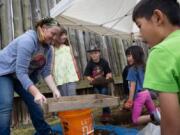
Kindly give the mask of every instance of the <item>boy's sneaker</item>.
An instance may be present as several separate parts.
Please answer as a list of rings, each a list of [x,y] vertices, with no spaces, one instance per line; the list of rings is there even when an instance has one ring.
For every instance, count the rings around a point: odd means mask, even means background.
[[[160,125],[161,117],[160,113],[158,108],[156,108],[156,110],[150,115],[153,122],[154,120],[155,124]]]

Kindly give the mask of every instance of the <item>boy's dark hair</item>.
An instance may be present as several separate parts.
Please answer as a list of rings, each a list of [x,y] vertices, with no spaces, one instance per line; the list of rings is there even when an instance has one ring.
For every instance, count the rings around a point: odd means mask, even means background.
[[[154,10],[158,9],[159,10],[164,13],[167,17],[169,21],[172,25],[175,25],[180,26],[180,7],[178,2],[176,1],[178,0],[141,0],[135,7],[133,11],[133,13],[132,18],[134,22],[135,22],[137,18],[139,18],[143,17],[147,19],[150,19],[153,14]]]
[[[127,55],[132,55],[134,62],[134,66],[142,65],[145,66],[144,57],[145,56],[144,53],[143,48],[139,46],[134,45],[134,46],[129,47],[125,52],[127,57]]]

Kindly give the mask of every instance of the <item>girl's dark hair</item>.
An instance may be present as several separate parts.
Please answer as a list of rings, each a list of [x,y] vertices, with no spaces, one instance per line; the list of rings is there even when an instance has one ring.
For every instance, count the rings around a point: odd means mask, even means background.
[[[134,66],[139,66],[140,65],[145,66],[144,57],[145,56],[144,53],[143,48],[139,46],[133,46],[129,47],[125,52],[127,57],[127,55],[132,55],[134,62]]]
[[[66,29],[62,27],[61,26],[60,36],[59,34],[60,38],[63,34],[67,35],[68,34]],[[68,46],[70,45],[68,38],[67,38],[64,44]]]
[[[175,25],[180,26],[180,7],[178,2],[176,1],[178,0],[141,0],[135,7],[133,11],[133,13],[132,17],[133,21],[136,21],[137,18],[139,18],[143,17],[147,19],[150,19],[153,14],[154,10],[158,9],[159,10],[164,13],[167,17],[169,21],[172,25]]]
[[[41,28],[43,25],[52,26],[59,26],[60,28],[60,25],[58,21],[53,18],[49,17],[46,17],[42,19],[36,23],[35,27],[36,29],[40,26]]]

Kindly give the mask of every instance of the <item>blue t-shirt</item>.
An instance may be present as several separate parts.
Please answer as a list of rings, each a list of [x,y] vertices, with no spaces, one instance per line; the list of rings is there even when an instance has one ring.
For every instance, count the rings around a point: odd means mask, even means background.
[[[143,88],[144,74],[144,68],[142,66],[134,67],[134,66],[130,68],[128,72],[127,79],[128,81],[132,81],[136,83],[136,93],[142,90]]]

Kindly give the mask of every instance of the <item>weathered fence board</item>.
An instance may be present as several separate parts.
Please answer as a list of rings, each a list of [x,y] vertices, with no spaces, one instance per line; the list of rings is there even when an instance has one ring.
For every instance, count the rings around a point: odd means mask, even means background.
[[[74,29],[68,29],[70,41],[71,47],[72,45],[74,55],[77,60],[77,62],[81,75],[80,73],[81,77],[82,78],[83,78],[83,74],[81,73],[83,73],[83,69],[80,61],[79,49],[78,44],[77,37],[76,33]]]
[[[36,22],[41,19],[42,15],[41,16],[40,2],[39,0],[31,0],[31,6],[32,12],[33,26],[35,26]],[[48,14],[49,14],[49,13],[48,12]]]
[[[0,15],[1,19],[0,17],[1,23],[0,22],[1,28],[1,48],[5,47],[13,38],[13,34],[12,21],[13,23],[12,18],[12,11],[11,4],[12,6],[11,0],[1,0],[2,6],[1,4],[0,11]]]
[[[49,10],[49,6],[48,8],[49,4],[48,6],[48,0],[40,0],[40,5],[41,13],[42,17],[46,17],[50,15]]]
[[[14,30],[14,37],[16,37],[22,34],[23,32],[23,28],[22,13],[22,8],[20,8],[21,6],[21,0],[13,0],[12,2],[13,12],[13,16]]]
[[[84,42],[83,32],[80,30],[75,31],[78,33],[76,33],[78,36],[78,43],[80,58],[81,58],[80,61],[81,59],[82,68],[83,72],[85,69],[87,64],[86,51],[85,47]]]
[[[23,21],[24,31],[28,30],[33,28],[32,19],[31,5],[30,0],[22,0],[22,4],[23,16]]]
[[[119,99],[118,97],[106,96],[108,95],[92,94],[94,95],[89,95],[73,96],[69,96],[61,97],[61,98],[57,100],[52,98],[47,99],[47,103],[43,105],[44,112],[48,113],[49,112],[56,112],[70,110],[80,109],[89,108],[95,108],[111,106],[115,106],[119,105]]]

